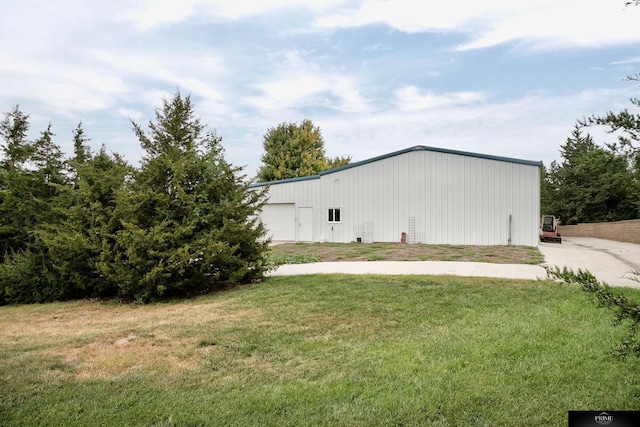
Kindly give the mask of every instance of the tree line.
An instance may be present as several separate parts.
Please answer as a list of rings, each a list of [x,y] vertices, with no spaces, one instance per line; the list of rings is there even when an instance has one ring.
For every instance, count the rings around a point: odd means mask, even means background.
[[[543,167],[541,177],[541,213],[559,216],[563,224],[615,221],[640,218],[640,115],[624,109],[619,112],[610,111],[603,115],[596,115],[577,121],[571,134],[560,148],[561,162],[553,161],[548,169]],[[588,131],[595,126],[603,127],[617,139],[613,142],[598,144]],[[640,107],[640,98],[630,98],[633,107]],[[640,80],[640,75],[629,76],[628,80],[636,82]]]
[[[0,304],[41,302],[93,297],[146,302],[169,297],[190,295],[261,278],[266,270],[267,243],[266,232],[257,215],[265,201],[265,193],[248,189],[246,176],[225,160],[220,138],[213,132],[207,132],[196,116],[189,96],[183,97],[178,91],[172,99],[165,100],[146,129],[133,122],[133,129],[144,151],[140,167],[131,167],[120,155],[108,153],[104,146],[97,152],[91,152],[81,122],[73,133],[74,153],[68,160],[55,143],[51,125],[34,141],[28,140],[29,116],[16,107],[6,114],[0,125],[2,141],[0,165]]]
[[[18,106],[6,114],[0,125],[0,304],[41,302],[92,297],[142,301],[192,294],[261,278],[266,270],[268,246],[265,227],[258,221],[258,214],[265,202],[266,191],[249,190],[247,176],[225,160],[221,139],[213,132],[207,132],[195,114],[190,97],[178,93],[156,110],[155,120],[148,122],[148,130],[132,121],[133,130],[144,152],[140,167],[134,168],[117,153],[110,154],[103,145],[98,152],[92,152],[81,122],[73,133],[74,155],[67,159],[55,143],[51,124],[33,141],[28,140],[29,118]],[[350,157],[327,158],[320,129],[308,119],[299,124],[283,123],[267,131],[263,140],[262,166],[253,180],[270,181],[311,175],[350,163]]]

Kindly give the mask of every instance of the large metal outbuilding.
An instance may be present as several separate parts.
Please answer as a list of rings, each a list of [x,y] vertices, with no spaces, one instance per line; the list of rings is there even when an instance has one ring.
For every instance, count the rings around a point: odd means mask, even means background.
[[[410,243],[473,245],[518,245],[537,246],[539,237],[540,185],[540,162],[530,161],[422,146],[417,146],[323,172],[313,176],[254,184],[253,188],[268,187],[268,201],[262,210],[261,217],[274,241],[343,242],[399,242],[404,240]]]

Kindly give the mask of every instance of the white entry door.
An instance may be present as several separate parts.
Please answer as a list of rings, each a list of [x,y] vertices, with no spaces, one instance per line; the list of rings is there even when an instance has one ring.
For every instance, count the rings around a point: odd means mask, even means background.
[[[313,241],[313,209],[310,207],[300,207],[298,214],[298,241],[305,241],[309,242]]]

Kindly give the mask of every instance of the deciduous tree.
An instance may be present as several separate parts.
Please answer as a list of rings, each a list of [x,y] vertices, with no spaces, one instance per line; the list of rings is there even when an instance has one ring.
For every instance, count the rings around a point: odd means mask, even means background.
[[[338,157],[331,159],[326,157],[325,152],[324,141],[320,129],[309,120],[305,119],[300,125],[293,123],[283,123],[274,128],[268,130],[263,139],[264,153],[261,158],[262,164],[257,175],[257,181],[265,182],[314,175],[331,168],[342,166],[347,164],[351,161],[350,157]]]

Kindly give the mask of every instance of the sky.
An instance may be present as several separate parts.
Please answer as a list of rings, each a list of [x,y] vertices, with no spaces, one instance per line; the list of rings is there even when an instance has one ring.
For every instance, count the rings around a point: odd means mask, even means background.
[[[30,138],[36,138],[51,122],[55,141],[69,157],[72,153],[72,132],[81,121],[94,151],[103,146],[137,165],[144,154],[132,130],[132,121],[145,128],[164,99],[171,99],[177,91],[191,97],[198,118],[221,137],[226,159],[252,178],[260,168],[264,134],[280,124],[311,120],[322,131],[327,157],[348,156],[357,161],[420,145],[549,163],[560,158],[560,145],[565,142],[579,118],[633,107],[628,98],[639,95],[640,84],[625,78],[640,72],[640,7],[625,7],[626,0],[577,0],[417,2],[413,0],[108,0],[0,0],[0,112],[7,113],[17,105],[31,118]],[[597,141],[603,143],[611,136],[593,129]]]

